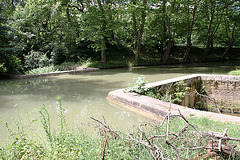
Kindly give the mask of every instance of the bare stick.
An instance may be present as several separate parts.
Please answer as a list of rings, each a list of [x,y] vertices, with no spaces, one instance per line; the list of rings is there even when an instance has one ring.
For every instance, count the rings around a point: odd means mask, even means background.
[[[170,103],[169,112],[167,116],[168,123],[167,124],[167,131],[166,136],[167,134],[166,141],[170,140],[169,139],[169,128],[170,122],[171,108],[171,94],[169,97],[170,100],[169,101]]]
[[[173,147],[176,153],[177,159],[181,159],[180,158],[177,147],[173,144],[171,142],[170,144],[169,137],[169,128],[170,122],[171,108],[171,94],[170,96],[170,103],[169,112],[167,116],[168,124],[167,122],[167,126],[166,141],[165,141],[169,146]]]
[[[220,137],[219,142],[218,148],[221,153],[222,149],[222,137],[221,139]],[[228,129],[229,128],[226,128],[222,136],[223,137],[225,137],[227,133]]]
[[[176,134],[177,137],[184,132],[185,132],[189,125],[188,123],[181,129],[183,130],[181,130],[177,133]]]
[[[181,119],[182,118],[191,126],[201,135],[203,134],[191,123],[183,116],[179,109],[178,110],[178,111],[180,115]]]
[[[102,115],[103,120],[105,125],[107,125],[106,121],[104,116]],[[108,127],[109,127],[109,126],[108,125]]]
[[[106,130],[104,128],[105,135],[105,139],[103,144],[102,153],[102,160],[104,160],[105,154],[105,150],[106,144],[108,137]]]
[[[100,121],[94,118],[95,117],[90,117],[91,119],[99,123],[99,125],[100,123],[103,128],[104,128],[109,132],[119,137],[119,135],[115,132],[111,130],[109,126],[107,126]]]
[[[195,88],[195,93],[200,96],[203,97],[210,99],[213,99],[215,104],[215,106],[219,114],[221,114],[220,110],[217,105],[215,98],[207,96],[208,95],[205,95],[198,93],[196,89]]]

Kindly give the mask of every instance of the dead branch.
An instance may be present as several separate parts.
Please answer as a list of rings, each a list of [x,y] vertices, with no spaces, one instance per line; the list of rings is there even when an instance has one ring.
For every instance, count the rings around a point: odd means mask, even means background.
[[[186,131],[189,125],[188,123],[177,133],[176,134],[177,138],[178,136]]]
[[[198,96],[210,99],[213,99],[214,101],[215,106],[219,114],[221,114],[220,110],[217,105],[216,100],[215,98],[207,96],[208,95],[205,95],[198,93],[199,92],[195,89],[196,96],[197,94]]]
[[[180,117],[186,121],[189,125],[195,129],[198,133],[199,134],[201,135],[201,132],[191,123],[184,117],[180,111],[181,110],[178,110]]]
[[[103,128],[103,129],[107,129],[105,130],[113,134],[118,137],[120,136],[116,133],[116,132],[111,130],[110,127],[104,124],[100,121],[94,118],[95,117],[90,117],[91,119],[100,124]]]
[[[133,142],[137,145],[142,145],[149,149],[149,151],[153,159],[169,159],[163,156],[170,156],[165,154],[170,150],[165,149],[162,144],[158,144],[161,137],[166,144],[175,152],[175,159],[185,158],[179,156],[180,150],[188,150],[188,153],[198,150],[200,152],[194,157],[199,157],[193,159],[203,158],[210,158],[213,156],[218,157],[222,156],[226,156],[230,157],[234,154],[240,157],[240,150],[235,150],[236,146],[227,145],[226,141],[230,140],[235,141],[240,141],[240,139],[236,138],[228,137],[227,134],[228,129],[227,127],[223,133],[215,132],[203,132],[201,131],[191,123],[187,119],[178,109],[179,115],[171,115],[171,106],[169,112],[164,118],[162,122],[159,126],[150,124],[149,126],[156,130],[161,128],[166,121],[166,130],[165,134],[160,134],[156,132],[156,134],[152,134],[148,135],[148,132],[146,132],[149,128],[147,123],[139,125],[137,133],[128,134],[121,131],[113,131],[106,123],[104,118],[105,124],[98,120],[92,117],[90,118],[101,125],[105,133],[105,138],[102,151],[102,159],[104,159],[105,148],[108,137],[107,132],[108,132],[115,136],[125,140]],[[170,133],[171,117],[178,117],[182,119],[186,122],[185,126],[182,129],[175,133]],[[208,141],[208,145],[204,146],[196,146],[198,145],[197,141],[194,143],[192,137],[188,138],[189,137],[182,137],[184,132],[191,133],[191,136],[197,134],[202,139]],[[187,131],[190,125],[195,131]],[[181,141],[181,147],[177,145]]]
[[[228,137],[222,137],[221,132],[219,135],[219,132],[202,132],[203,137],[204,136],[208,136],[213,138],[225,140],[240,141],[240,139],[236,138]]]
[[[105,134],[105,138],[102,149],[102,160],[104,160],[105,154],[105,150],[106,144],[108,137],[106,130],[104,129]]]
[[[222,149],[222,138],[219,139],[219,144],[218,146],[220,153]],[[226,128],[222,136],[223,137],[225,137],[227,133],[228,129],[229,128]]]

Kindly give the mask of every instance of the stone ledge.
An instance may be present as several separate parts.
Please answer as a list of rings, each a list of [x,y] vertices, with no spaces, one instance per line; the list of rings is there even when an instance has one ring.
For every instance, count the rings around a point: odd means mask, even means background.
[[[224,122],[231,122],[240,124],[240,117],[233,116],[229,115],[214,113],[212,112],[202,111],[190,108],[175,104],[163,101],[142,95],[136,93],[128,92],[124,92],[124,89],[119,89],[121,90],[117,90],[109,92],[107,99],[123,106],[131,110],[139,113],[152,119],[161,119],[168,114],[168,111],[171,104],[171,110],[172,114],[178,114],[178,110],[180,110],[183,115],[186,116],[207,117],[214,120],[218,120]],[[158,86],[162,84],[170,83],[187,79],[192,78],[200,77],[203,75],[201,75],[191,75],[187,76],[176,78],[148,84],[147,86]]]
[[[228,75],[198,75],[201,76],[202,81],[203,80],[210,81],[218,81],[229,82],[227,81],[235,82],[239,82],[240,80],[240,76]]]
[[[45,73],[37,74],[21,75],[11,75],[11,78],[21,79],[34,78],[45,77],[52,76],[56,76],[66,74],[76,74],[80,73],[91,72],[101,70],[98,68],[79,68],[75,70],[61,71],[55,72]]]

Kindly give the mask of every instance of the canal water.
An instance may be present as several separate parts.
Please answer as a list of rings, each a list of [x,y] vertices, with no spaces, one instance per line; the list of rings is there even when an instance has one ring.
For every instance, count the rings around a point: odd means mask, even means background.
[[[145,75],[147,82],[153,82],[178,77],[191,74],[226,74],[230,71],[240,67],[239,63],[235,62],[233,63],[223,63],[195,64],[163,66],[147,67],[139,67],[127,69],[116,69],[102,70],[94,72],[75,75],[64,75],[42,78],[19,80],[0,80],[0,142],[7,142],[8,136],[9,134],[5,126],[5,122],[7,122],[10,128],[14,128],[16,121],[20,121],[21,127],[29,129],[31,133],[40,137],[42,132],[39,111],[42,105],[45,105],[51,117],[51,124],[53,129],[59,126],[58,108],[56,98],[61,97],[62,106],[65,110],[65,117],[70,128],[79,128],[88,126],[91,121],[90,116],[101,120],[104,116],[106,123],[116,129],[127,129],[144,122],[149,121],[149,119],[128,110],[122,107],[107,101],[106,97],[109,91],[128,87],[129,83],[133,83],[138,76]]]

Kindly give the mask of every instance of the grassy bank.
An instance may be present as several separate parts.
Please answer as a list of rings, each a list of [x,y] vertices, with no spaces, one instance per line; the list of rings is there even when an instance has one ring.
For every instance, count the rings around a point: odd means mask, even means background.
[[[20,120],[16,121],[16,129],[12,129],[6,124],[6,128],[10,133],[10,137],[11,141],[8,144],[0,146],[0,159],[99,159],[103,158],[108,159],[152,159],[158,155],[169,159],[173,159],[179,156],[184,159],[188,159],[196,157],[196,155],[203,156],[207,154],[207,149],[205,148],[213,138],[209,137],[200,136],[193,127],[190,126],[186,127],[186,121],[181,118],[175,118],[167,119],[163,122],[153,122],[150,124],[143,124],[131,130],[127,133],[123,133],[122,131],[116,131],[105,124],[97,120],[95,125],[93,126],[96,130],[96,134],[88,134],[81,130],[73,130],[69,128],[64,115],[64,110],[61,105],[60,99],[58,97],[59,119],[59,124],[58,128],[52,128],[51,124],[50,115],[44,106],[39,110],[40,118],[37,122],[42,124],[42,127],[45,132],[45,137],[41,137],[41,139],[46,139],[48,143],[44,143],[40,140],[36,141],[37,137],[30,138]],[[226,128],[228,128],[227,136],[230,137],[240,138],[240,126],[235,124],[218,122],[210,120],[206,118],[193,118],[189,117],[188,121],[202,133],[212,131],[223,133]],[[237,145],[239,150],[240,144],[235,141],[229,142],[223,141],[226,143],[233,145]],[[219,154],[220,157],[226,158],[223,154]],[[232,152],[232,157],[234,157],[234,152]],[[192,149],[198,147],[201,149]],[[186,131],[182,131],[184,127]]]
[[[236,70],[234,70],[229,72],[229,75],[240,75],[240,69]]]
[[[91,67],[104,69],[109,68],[133,67],[134,66],[144,66],[163,65],[162,60],[163,51],[161,51],[157,54],[154,52],[149,52],[142,50],[141,54],[137,63],[135,61],[135,56],[131,50],[127,49],[122,49],[118,50],[117,49],[108,51],[106,63],[102,63],[100,60],[100,53],[95,53],[91,56],[85,57],[80,57],[77,59],[68,60],[62,63],[58,63],[54,65],[49,62],[49,66],[47,66],[36,68],[29,68],[24,74],[34,74],[52,72],[64,70],[68,70],[69,68],[78,67]],[[228,56],[222,59],[222,55],[226,48],[212,48],[209,53],[205,53],[205,48],[193,47],[192,46],[187,63],[192,62],[198,63],[205,62],[211,62],[226,61],[237,60],[240,48],[233,48]],[[168,60],[165,64],[178,64],[183,63],[183,59],[186,47],[180,46],[173,46],[171,53]]]

